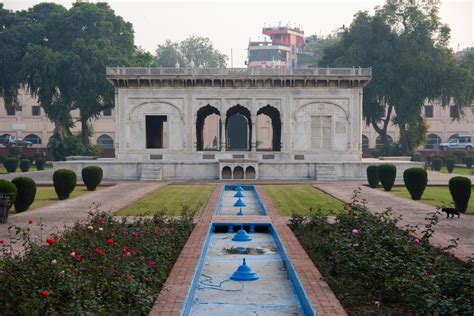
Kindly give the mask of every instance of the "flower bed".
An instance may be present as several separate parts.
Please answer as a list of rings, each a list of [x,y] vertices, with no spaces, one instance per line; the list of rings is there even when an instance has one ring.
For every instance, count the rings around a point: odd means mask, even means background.
[[[11,254],[8,247],[3,245],[3,257],[0,262],[0,315],[89,314],[128,314],[139,315],[148,313],[194,226],[192,218],[185,216],[178,219],[166,220],[162,217],[157,216],[152,219],[144,219],[131,223],[114,221],[110,214],[99,212],[90,212],[90,219],[85,224],[78,224],[60,236],[51,236],[43,239],[47,244],[39,245],[30,241],[25,231],[26,253],[21,257]]]
[[[418,239],[411,236],[408,232],[395,228],[396,221],[388,211],[374,217],[362,208],[350,205],[347,213],[339,214],[335,223],[330,224],[325,217],[309,217],[293,216],[290,226],[306,251],[347,311],[351,315],[473,315],[474,277],[472,262],[464,263],[438,249],[431,246],[428,241],[437,222],[437,214],[429,217],[422,238]]]

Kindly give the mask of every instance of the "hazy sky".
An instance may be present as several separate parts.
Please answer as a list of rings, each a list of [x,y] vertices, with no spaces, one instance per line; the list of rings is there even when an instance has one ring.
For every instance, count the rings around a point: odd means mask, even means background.
[[[229,56],[228,66],[231,66],[231,50],[233,51],[233,67],[243,67],[247,52],[248,39],[264,38],[260,31],[264,25],[292,24],[301,25],[306,35],[315,34],[327,35],[344,24],[349,26],[355,13],[361,10],[367,10],[372,11],[375,6],[384,4],[385,0],[370,0],[366,1],[348,0],[338,0],[286,1],[231,1],[221,0],[217,2],[204,1],[163,1],[141,0],[137,1],[111,0],[107,1],[117,14],[122,16],[134,25],[135,35],[135,44],[153,52],[159,43],[163,43],[167,38],[176,41],[181,41],[191,34],[207,36],[213,41],[215,47]],[[455,50],[474,45],[474,0],[442,0],[440,13],[442,20],[451,27],[451,47]],[[15,10],[26,9],[42,1],[26,0],[3,0],[5,8]],[[69,7],[73,1],[53,1]]]

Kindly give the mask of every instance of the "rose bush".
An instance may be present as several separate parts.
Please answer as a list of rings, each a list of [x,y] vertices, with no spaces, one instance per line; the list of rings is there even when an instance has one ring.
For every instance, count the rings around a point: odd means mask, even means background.
[[[330,224],[325,217],[315,216],[306,217],[294,216],[290,222],[290,226],[306,251],[345,308],[349,315],[473,315],[474,277],[472,262],[462,262],[443,251],[431,246],[428,241],[437,222],[437,214],[432,214],[424,229],[423,236],[416,238],[409,233],[414,230],[400,230],[395,225],[397,220],[387,211],[376,216],[369,214],[362,205],[351,204],[346,212],[338,215],[335,223]]]
[[[13,254],[5,241],[0,244],[3,257],[0,262],[0,315],[102,314],[100,315],[148,314],[160,290],[193,228],[193,217],[185,216],[175,219],[166,219],[158,215],[150,219],[142,219],[136,222],[116,221],[109,214],[98,211],[91,212],[89,221],[75,226],[60,235],[44,236],[42,244],[32,242],[25,230],[26,253],[22,256]]]

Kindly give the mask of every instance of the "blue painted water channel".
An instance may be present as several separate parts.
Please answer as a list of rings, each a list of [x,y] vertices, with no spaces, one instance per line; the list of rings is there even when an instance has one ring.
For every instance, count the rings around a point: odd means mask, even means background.
[[[312,308],[293,268],[285,253],[284,249],[276,232],[271,224],[248,223],[244,225],[236,224],[232,225],[215,223],[210,228],[207,236],[182,315],[316,315]],[[216,210],[216,214],[243,218],[247,215],[267,215],[266,210],[254,186],[242,186],[228,185],[223,188]],[[234,206],[239,198],[235,196],[240,186],[242,196],[240,200],[245,206]],[[251,241],[234,241],[242,235],[250,237]],[[240,278],[250,278],[254,280],[240,280]],[[234,238],[241,229],[239,237]],[[241,211],[245,215],[236,215]],[[243,267],[243,258],[246,262]]]

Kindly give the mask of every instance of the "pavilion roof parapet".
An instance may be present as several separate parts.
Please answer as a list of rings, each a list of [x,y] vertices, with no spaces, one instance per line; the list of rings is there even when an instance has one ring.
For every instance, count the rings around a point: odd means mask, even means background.
[[[221,77],[262,76],[334,76],[354,77],[363,76],[371,77],[373,69],[356,67],[348,68],[260,68],[227,68],[223,67],[217,68],[193,68],[189,67],[175,68],[160,67],[158,68],[131,67],[107,67],[106,72],[106,76],[195,76],[217,76]]]

